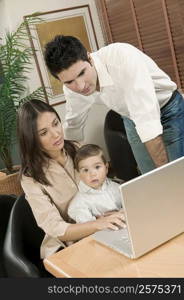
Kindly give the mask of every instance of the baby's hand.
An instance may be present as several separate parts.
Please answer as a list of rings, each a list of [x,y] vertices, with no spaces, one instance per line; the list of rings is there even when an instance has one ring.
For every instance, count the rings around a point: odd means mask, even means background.
[[[119,216],[119,213],[124,215],[124,209],[123,208],[118,211],[119,210],[109,211],[108,211],[103,214],[103,216],[108,216],[114,214],[118,214]]]
[[[114,211],[108,211],[103,214],[103,216],[108,216],[118,212],[117,210],[112,210]]]

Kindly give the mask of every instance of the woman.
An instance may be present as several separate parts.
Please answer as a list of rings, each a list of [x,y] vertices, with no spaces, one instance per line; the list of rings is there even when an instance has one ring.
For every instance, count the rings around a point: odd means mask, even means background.
[[[39,100],[30,100],[22,105],[18,114],[18,134],[20,147],[21,165],[21,183],[25,196],[31,207],[37,223],[45,232],[45,236],[41,246],[41,259],[55,252],[60,248],[100,230],[107,228],[115,230],[119,227],[123,227],[123,215],[119,212],[114,213],[99,218],[95,221],[88,222],[81,224],[73,224],[67,214],[67,210],[69,203],[77,191],[78,175],[74,167],[73,161],[76,151],[79,146],[75,143],[64,139],[63,131],[60,118],[54,108],[48,104]]]

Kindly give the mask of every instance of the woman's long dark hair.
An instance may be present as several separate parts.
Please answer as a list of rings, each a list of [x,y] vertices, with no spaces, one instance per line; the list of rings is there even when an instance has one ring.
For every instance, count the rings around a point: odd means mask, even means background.
[[[21,163],[20,178],[23,175],[31,177],[36,181],[42,184],[51,185],[47,179],[43,170],[44,166],[48,167],[49,163],[49,155],[43,151],[41,145],[37,131],[37,120],[40,113],[46,112],[50,112],[54,113],[61,122],[60,117],[53,107],[48,104],[44,102],[39,100],[34,99],[24,103],[20,108],[18,112],[17,125],[17,130],[19,142],[20,154]],[[64,144],[64,148],[68,155],[74,160],[77,148],[76,144],[72,141],[65,140]]]

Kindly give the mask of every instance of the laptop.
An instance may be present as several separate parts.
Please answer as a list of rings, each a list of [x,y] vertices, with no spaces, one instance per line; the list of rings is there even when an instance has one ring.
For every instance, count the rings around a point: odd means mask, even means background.
[[[95,240],[133,259],[141,256],[183,232],[184,226],[184,156],[165,165],[120,185],[120,189],[122,197],[122,204],[124,208],[126,223],[127,224],[126,228],[115,231],[111,230],[104,230],[96,232],[92,236]]]

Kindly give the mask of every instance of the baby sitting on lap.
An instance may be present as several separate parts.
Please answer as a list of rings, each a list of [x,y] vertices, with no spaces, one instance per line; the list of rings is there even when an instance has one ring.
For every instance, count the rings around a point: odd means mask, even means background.
[[[74,220],[78,223],[82,223],[94,220],[107,212],[118,211],[122,208],[121,196],[118,184],[107,177],[108,169],[108,163],[107,163],[102,150],[99,146],[92,144],[87,144],[78,149],[75,159],[75,166],[79,174],[80,178],[79,187],[78,185],[79,191],[78,192],[71,202],[68,209],[68,215]]]

